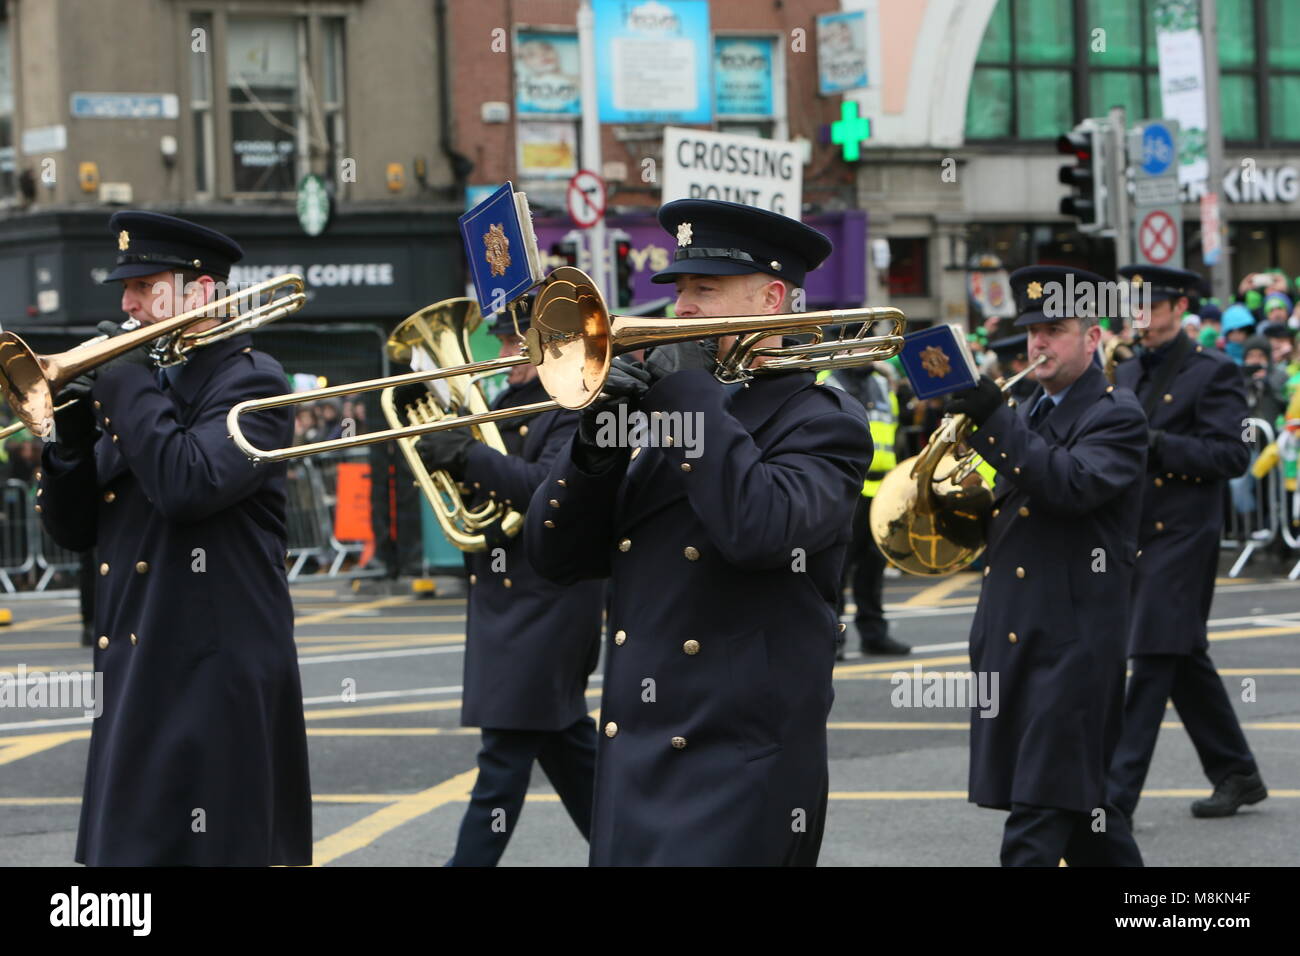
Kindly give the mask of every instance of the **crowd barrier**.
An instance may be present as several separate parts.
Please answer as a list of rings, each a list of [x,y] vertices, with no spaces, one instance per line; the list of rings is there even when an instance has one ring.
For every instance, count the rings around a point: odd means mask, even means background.
[[[288,578],[295,581],[305,574],[314,558],[314,573],[327,577],[373,576],[382,572],[345,566],[350,558],[357,560],[366,548],[363,542],[340,541],[334,534],[334,486],[331,473],[338,462],[303,459],[289,465],[287,487]],[[12,478],[4,480],[0,520],[0,589],[11,594],[22,590],[45,591],[64,573],[63,587],[75,587],[75,577],[80,565],[81,555],[57,544],[45,530],[33,506],[35,490],[31,484]]]
[[[1264,419],[1250,418],[1244,424],[1246,431],[1253,434],[1251,468],[1229,483],[1225,510],[1226,514],[1221,546],[1225,549],[1235,549],[1240,551],[1227,576],[1236,578],[1255,554],[1264,552],[1277,543],[1291,550],[1300,550],[1300,498],[1297,494],[1288,494],[1283,470],[1279,463],[1259,478],[1251,470],[1259,453],[1273,443],[1276,437],[1274,427]],[[1300,561],[1288,572],[1291,580],[1300,579]]]

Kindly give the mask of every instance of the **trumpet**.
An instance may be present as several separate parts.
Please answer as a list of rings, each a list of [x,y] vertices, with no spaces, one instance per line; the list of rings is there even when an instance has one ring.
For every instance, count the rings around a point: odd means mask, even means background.
[[[887,561],[908,574],[938,576],[949,574],[967,567],[983,552],[986,543],[985,518],[992,505],[992,490],[977,471],[978,459],[972,449],[957,452],[974,425],[966,414],[947,416],[921,453],[899,464],[886,474],[871,505],[869,520],[872,536]],[[1008,380],[998,382],[1004,393],[1048,359],[1043,355]]]
[[[42,355],[36,353],[18,336],[11,332],[0,333],[0,390],[19,419],[6,433],[27,427],[38,437],[48,440],[53,430],[54,395],[73,379],[141,345],[160,339],[151,351],[154,360],[162,366],[183,363],[192,350],[269,323],[299,310],[306,301],[303,278],[293,274],[283,274],[182,314],[109,337],[98,337],[64,352]],[[190,327],[209,320],[246,299],[257,300],[263,293],[271,293],[273,298],[203,331],[190,331]],[[273,294],[285,288],[292,290],[289,295],[277,296]]]
[[[902,347],[906,316],[895,308],[869,308],[748,316],[661,319],[610,315],[601,294],[586,272],[564,265],[546,276],[533,308],[533,317],[520,355],[241,402],[230,410],[226,423],[233,441],[254,462],[275,462],[461,427],[469,427],[558,408],[579,410],[600,397],[613,357],[642,348],[713,337],[738,336],[718,361],[713,374],[722,383],[742,382],[760,374],[862,365],[898,354]],[[551,401],[475,413],[279,449],[258,449],[247,440],[238,423],[241,416],[260,410],[465,375],[499,372],[523,363],[532,363]],[[775,335],[812,333],[812,343],[781,347],[761,346],[761,341]],[[862,322],[857,334],[847,338],[823,340],[823,326]],[[874,336],[866,334],[877,320],[893,323],[889,334]]]

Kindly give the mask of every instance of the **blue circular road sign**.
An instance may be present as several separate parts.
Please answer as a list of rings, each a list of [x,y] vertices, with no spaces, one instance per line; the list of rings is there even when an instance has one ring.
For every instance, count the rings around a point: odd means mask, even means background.
[[[1159,123],[1151,123],[1144,128],[1142,140],[1142,169],[1147,175],[1156,176],[1166,172],[1175,159],[1175,149],[1172,135],[1168,127]]]

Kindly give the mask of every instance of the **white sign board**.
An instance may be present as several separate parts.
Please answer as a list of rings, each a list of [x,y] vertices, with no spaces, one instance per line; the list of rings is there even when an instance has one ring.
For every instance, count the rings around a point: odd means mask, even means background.
[[[1208,175],[1206,136],[1207,114],[1203,47],[1196,5],[1185,0],[1159,0],[1153,11],[1156,29],[1162,109],[1162,116],[1180,123],[1178,179],[1181,184],[1203,183]]]
[[[789,142],[677,127],[665,127],[664,134],[662,202],[685,198],[725,200],[766,209],[796,219],[801,217],[803,164],[799,147]]]

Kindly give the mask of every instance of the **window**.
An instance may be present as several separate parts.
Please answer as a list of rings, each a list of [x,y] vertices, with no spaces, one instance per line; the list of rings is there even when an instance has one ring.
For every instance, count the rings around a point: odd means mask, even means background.
[[[212,18],[210,14],[197,13],[191,16],[191,53],[190,97],[194,140],[193,144],[195,191],[197,195],[208,196],[213,192],[212,165],[213,120],[212,107],[212,66],[210,48],[212,33]],[[201,45],[192,41],[202,37]]]
[[[0,19],[0,199],[7,199],[15,195],[16,176],[13,134],[13,119],[14,99],[9,22],[5,19]]]
[[[1057,137],[1062,129],[1073,125],[1074,105],[1074,19],[1071,0],[1000,0],[993,14],[978,52],[967,109],[967,138],[975,139],[1017,138],[1022,139],[1045,139]]]
[[[966,134],[970,140],[1007,138],[1050,139],[1085,117],[1104,115],[1112,106],[1123,106],[1133,121],[1162,115],[1154,0],[999,0],[987,27],[977,57],[968,100]],[[1300,90],[1300,3],[1290,0],[1217,0],[1221,114],[1225,140],[1238,143],[1300,143],[1300,112],[1293,108]]]
[[[327,181],[337,183],[344,147],[343,17],[226,16],[219,14],[195,14],[194,19],[220,17],[224,20],[225,83],[214,91],[211,73],[191,76],[195,145],[212,142],[211,112],[224,108],[230,115],[230,142],[207,148],[208,155],[220,156],[222,165],[229,161],[230,192],[238,196],[293,196],[299,179],[309,172],[322,173]],[[205,182],[211,190],[215,171],[209,166],[195,171],[200,192]],[[199,98],[204,90],[213,90],[212,99]]]
[[[888,279],[890,297],[909,296],[925,296],[929,294],[928,269],[929,240],[925,237],[911,238],[891,238],[889,240],[890,260]]]

